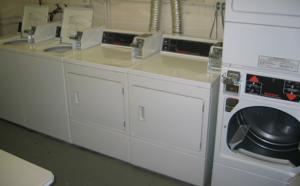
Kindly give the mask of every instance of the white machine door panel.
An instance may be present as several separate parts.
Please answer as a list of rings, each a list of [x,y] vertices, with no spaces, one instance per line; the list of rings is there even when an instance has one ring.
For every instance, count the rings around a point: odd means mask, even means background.
[[[215,186],[286,186],[282,179],[282,182],[275,179],[270,178],[255,172],[253,173],[245,171],[241,169],[236,169],[229,167],[225,167],[221,165],[215,164],[214,163],[213,173],[212,184],[210,185]]]
[[[226,1],[227,5],[226,10],[226,21],[244,23],[249,23],[258,24],[279,26],[290,27],[300,27],[300,0],[229,0]]]
[[[19,124],[23,124],[22,108],[21,101],[20,88],[18,79],[17,74],[18,76],[17,68],[18,70],[15,54],[3,51],[0,51],[0,57],[1,55],[0,63],[1,67],[0,68],[0,83],[1,87],[0,96],[0,118],[8,120]]]
[[[233,0],[233,10],[236,11],[240,11],[258,13],[280,15],[300,16],[300,13],[299,9],[300,5],[300,1],[298,0]]]
[[[225,28],[224,47],[225,49],[223,53],[223,63],[228,63],[245,66],[257,67],[287,71],[298,72],[300,64],[300,53],[298,52],[300,49],[300,29],[290,29],[282,27],[254,26],[250,24],[243,24],[227,23]]]
[[[21,62],[19,64],[23,99],[25,122],[28,127],[32,129],[55,137],[64,140],[69,140],[68,127],[68,117],[67,110],[65,86],[64,84],[63,67],[61,62],[44,58],[29,56],[31,55],[19,55],[20,59],[17,59]]]
[[[151,89],[133,86],[132,91],[131,115],[132,133],[135,137],[153,141],[157,143],[169,145],[183,149],[195,151],[200,151],[203,116],[202,108],[203,110],[203,100],[196,98]]]
[[[123,86],[120,82],[82,75],[79,75],[70,73],[68,74],[69,86],[70,115],[72,120],[74,120],[84,124],[100,125],[111,128],[121,130],[123,131],[125,129],[124,122],[125,115],[124,110],[124,105]]]

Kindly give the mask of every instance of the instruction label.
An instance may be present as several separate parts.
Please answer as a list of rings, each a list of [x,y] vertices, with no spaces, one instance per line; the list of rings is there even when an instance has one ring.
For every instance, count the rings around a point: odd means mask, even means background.
[[[292,72],[297,72],[299,71],[300,61],[283,58],[274,57],[264,56],[259,56],[258,65],[258,67],[270,69],[280,70]]]

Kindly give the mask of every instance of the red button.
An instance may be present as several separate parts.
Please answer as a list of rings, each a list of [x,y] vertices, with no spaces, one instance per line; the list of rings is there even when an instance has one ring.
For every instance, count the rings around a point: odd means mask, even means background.
[[[288,93],[287,95],[286,93],[287,98],[291,101],[295,100],[297,97],[297,96],[292,93]]]
[[[257,77],[258,76],[252,76],[249,80],[250,82],[255,83],[259,83],[259,81]]]

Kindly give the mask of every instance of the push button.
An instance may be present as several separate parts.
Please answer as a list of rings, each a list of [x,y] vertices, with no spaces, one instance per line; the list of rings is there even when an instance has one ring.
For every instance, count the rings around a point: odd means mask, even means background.
[[[250,82],[255,83],[259,83],[260,82],[258,78],[256,77],[258,76],[253,75],[255,76],[252,76],[249,80]]]
[[[296,95],[292,93],[290,93],[286,94],[286,95],[289,101],[293,101],[296,100],[297,96]]]
[[[239,100],[235,98],[227,98],[226,101],[225,111],[227,112],[231,112],[237,104],[238,104]]]

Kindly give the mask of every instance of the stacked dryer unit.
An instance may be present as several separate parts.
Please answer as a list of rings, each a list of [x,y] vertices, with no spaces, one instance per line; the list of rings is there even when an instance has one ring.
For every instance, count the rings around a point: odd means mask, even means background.
[[[300,51],[300,1],[294,0],[279,1],[269,0],[228,0],[226,12],[222,75],[220,91],[217,128],[212,186],[290,186],[300,185]]]

